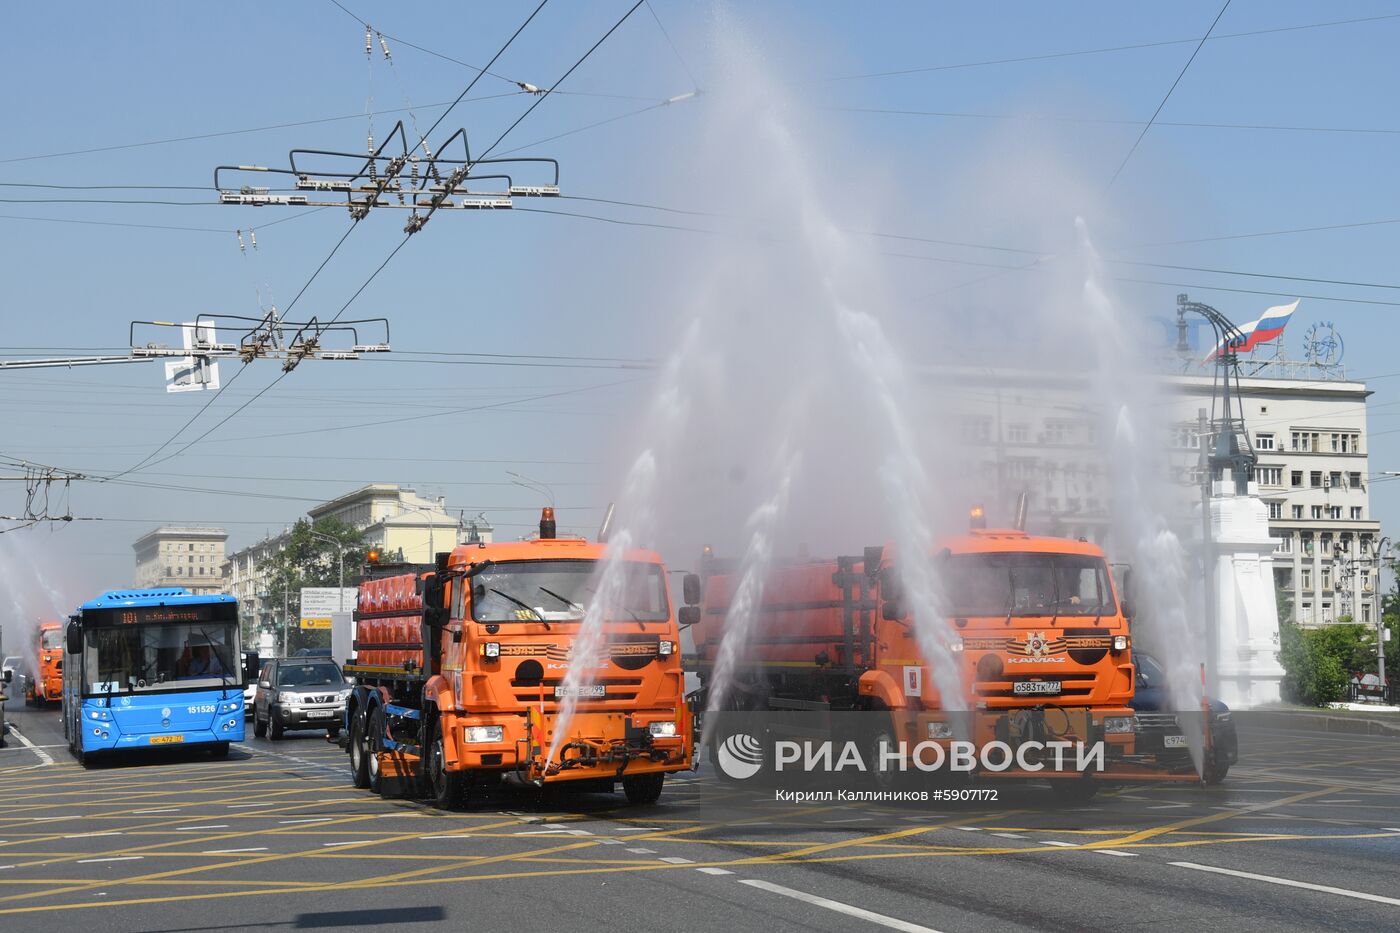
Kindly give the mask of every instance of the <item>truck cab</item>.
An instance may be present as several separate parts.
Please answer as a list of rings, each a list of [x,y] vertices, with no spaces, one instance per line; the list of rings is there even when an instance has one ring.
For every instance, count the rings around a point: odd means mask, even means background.
[[[26,706],[45,706],[60,702],[63,691],[64,638],[62,622],[48,621],[40,624],[37,636],[36,670],[27,678],[26,691]]]

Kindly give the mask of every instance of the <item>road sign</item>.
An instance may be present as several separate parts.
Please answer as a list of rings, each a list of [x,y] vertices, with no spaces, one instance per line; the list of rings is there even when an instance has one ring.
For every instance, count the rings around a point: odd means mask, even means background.
[[[356,605],[358,591],[354,588],[316,587],[303,587],[301,592],[300,628],[304,630],[317,629],[330,629],[332,625],[332,616],[339,613],[353,611]]]

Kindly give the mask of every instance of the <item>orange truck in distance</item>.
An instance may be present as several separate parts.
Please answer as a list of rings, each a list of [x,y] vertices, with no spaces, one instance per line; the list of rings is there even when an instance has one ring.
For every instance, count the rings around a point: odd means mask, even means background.
[[[25,691],[26,706],[42,706],[59,703],[62,699],[63,683],[63,660],[64,648],[63,623],[56,621],[40,623],[37,635],[36,669],[29,676]]]
[[[438,555],[435,568],[368,579],[360,585],[355,622],[355,661],[343,669],[356,683],[347,702],[344,734],[354,784],[386,795],[426,793],[441,808],[461,806],[473,789],[504,782],[533,787],[567,783],[582,789],[611,792],[620,783],[629,801],[649,804],[661,795],[665,774],[692,768],[693,743],[679,652],[679,634],[669,597],[665,567],[657,553],[637,549],[619,557],[623,582],[614,612],[602,621],[598,668],[566,683],[588,604],[608,567],[605,544],[556,537],[553,509],[545,509],[538,538],[519,542],[462,545]],[[566,721],[559,714],[569,690],[576,709]]]
[[[1151,759],[1134,755],[1133,670],[1129,622],[1102,549],[1086,541],[1029,535],[1025,531],[977,528],[938,543],[933,561],[949,614],[950,647],[965,696],[940,697],[929,659],[922,655],[901,579],[898,555],[876,546],[861,555],[786,565],[771,571],[732,686],[726,689],[721,711],[760,710],[876,711],[886,714],[865,738],[869,743],[950,745],[955,739],[970,740],[978,749],[996,741],[1015,749],[1065,741],[1103,746],[1103,770],[1057,770],[1033,755],[994,776],[1051,779],[1051,786],[1066,797],[1086,797],[1097,789],[1096,780],[1169,780]],[[739,574],[711,557],[707,562],[699,620],[693,628],[701,690],[693,699],[699,709],[708,702],[726,619]],[[1043,767],[1020,768],[1026,759]]]

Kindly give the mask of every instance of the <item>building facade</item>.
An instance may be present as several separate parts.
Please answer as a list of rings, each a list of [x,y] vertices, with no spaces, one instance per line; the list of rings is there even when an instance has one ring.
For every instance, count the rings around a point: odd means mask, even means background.
[[[1114,458],[1122,455],[1124,439],[1113,433],[1136,430],[1152,434],[1131,440],[1147,451],[1146,484],[1160,499],[1161,512],[1184,541],[1199,540],[1202,480],[1200,411],[1210,417],[1215,379],[1209,371],[1161,376],[1136,406],[1151,412],[1151,425],[1116,424],[1091,375],[980,369],[936,376],[960,461],[951,472],[962,485],[951,493],[968,500],[988,503],[994,517],[1010,516],[1019,493],[1029,494],[1029,527],[1051,534],[1089,538],[1114,551],[1114,505],[1123,470]],[[1380,581],[1376,548],[1382,533],[1370,510],[1366,403],[1371,393],[1363,383],[1345,379],[1333,368],[1291,366],[1240,378],[1239,400],[1249,441],[1257,458],[1252,484],[1269,509],[1276,591],[1281,595],[1279,617],[1312,627],[1347,619],[1372,625],[1378,620]]]
[[[310,509],[307,514],[313,522],[332,517],[364,532],[363,541],[390,559],[421,563],[430,563],[436,551],[452,549],[456,544],[471,541],[492,542],[493,529],[483,516],[467,520],[448,514],[443,500],[420,497],[411,489],[391,483],[371,484]],[[286,528],[230,555],[225,564],[230,592],[239,599],[243,618],[251,620],[255,629],[268,630],[280,623],[285,613],[297,609],[268,602],[268,574],[263,568],[266,561],[284,548],[290,531]],[[359,572],[357,568],[346,568],[347,581]]]
[[[226,592],[228,584],[225,568],[225,548],[228,535],[225,529],[201,526],[163,526],[145,534],[132,545],[135,555],[135,586],[140,588],[183,587],[197,594],[213,594]]]

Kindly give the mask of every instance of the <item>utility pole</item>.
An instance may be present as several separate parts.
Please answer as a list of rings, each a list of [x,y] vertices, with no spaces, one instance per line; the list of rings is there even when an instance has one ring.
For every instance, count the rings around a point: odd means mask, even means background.
[[[338,581],[338,598],[343,612],[344,568],[344,559],[345,545],[338,538],[313,531],[308,531],[312,537],[332,544],[337,548],[339,568]]]
[[[1202,478],[1201,484],[1202,506],[1202,540],[1201,555],[1203,570],[1204,607],[1205,613],[1207,692],[1216,693],[1219,639],[1216,598],[1214,549],[1212,532],[1211,507],[1213,476],[1208,454],[1209,436],[1207,409],[1199,407],[1197,433],[1199,440],[1199,468]]]

